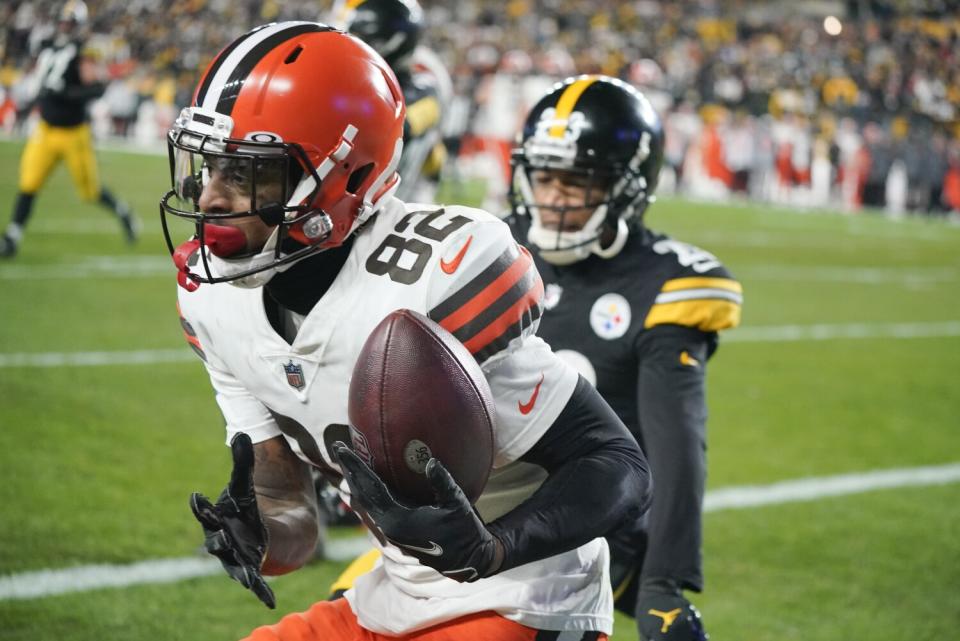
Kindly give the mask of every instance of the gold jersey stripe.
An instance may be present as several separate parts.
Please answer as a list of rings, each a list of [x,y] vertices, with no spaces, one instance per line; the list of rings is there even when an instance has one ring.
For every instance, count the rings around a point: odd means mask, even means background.
[[[426,131],[438,124],[440,120],[440,105],[437,99],[433,96],[427,96],[407,106],[406,118],[410,129],[410,134],[414,137],[419,137]]]
[[[666,281],[662,287],[661,292],[669,292],[686,289],[701,288],[705,288],[722,289],[740,294],[742,291],[742,286],[738,281],[726,278],[704,277],[685,277]]]
[[[741,306],[733,301],[714,299],[695,299],[668,303],[656,304],[652,306],[644,322],[644,327],[648,329],[658,325],[670,324],[686,326],[709,332],[732,328],[739,325],[741,314]]]
[[[563,137],[567,124],[568,119],[580,97],[587,88],[596,81],[596,77],[592,76],[586,76],[578,79],[568,86],[561,95],[555,108],[555,114],[554,119],[559,123],[550,127],[549,132],[550,137],[558,138]]]
[[[357,578],[373,569],[376,562],[381,556],[379,550],[374,548],[354,559],[351,563],[335,581],[331,586],[330,592],[344,591],[352,588],[354,583]]]

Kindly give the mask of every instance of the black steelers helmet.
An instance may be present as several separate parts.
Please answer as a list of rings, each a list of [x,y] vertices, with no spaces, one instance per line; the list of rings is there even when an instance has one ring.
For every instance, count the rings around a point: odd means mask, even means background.
[[[557,264],[568,264],[585,258],[592,253],[611,258],[624,246],[631,224],[638,224],[648,204],[653,201],[663,157],[663,132],[660,118],[642,93],[623,81],[602,75],[582,75],[569,78],[554,86],[533,108],[527,117],[512,154],[512,173],[511,196],[514,212],[530,216],[529,240],[547,261]],[[587,188],[587,206],[594,210],[588,221],[578,230],[566,230],[562,222],[556,229],[547,229],[542,225],[541,212],[553,208],[563,217],[567,208],[535,202],[530,173],[538,170],[557,171],[579,174]],[[601,248],[601,236],[605,229],[610,230],[606,237],[614,239]]]
[[[380,54],[395,71],[404,66],[418,43],[423,29],[423,12],[416,0],[362,0],[354,4],[346,25],[346,31],[360,38]]]
[[[82,0],[69,0],[60,7],[58,15],[58,21],[62,23],[69,23],[75,27],[82,27],[86,25],[88,21],[88,9],[86,3]]]

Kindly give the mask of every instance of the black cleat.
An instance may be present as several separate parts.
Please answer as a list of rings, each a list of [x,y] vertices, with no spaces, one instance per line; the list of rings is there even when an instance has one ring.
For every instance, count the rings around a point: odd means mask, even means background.
[[[18,248],[17,243],[8,236],[4,234],[0,239],[0,258],[11,258],[16,255]]]
[[[708,641],[708,636],[705,630],[698,610],[681,595],[658,592],[641,592],[637,604],[637,621],[641,641]]]

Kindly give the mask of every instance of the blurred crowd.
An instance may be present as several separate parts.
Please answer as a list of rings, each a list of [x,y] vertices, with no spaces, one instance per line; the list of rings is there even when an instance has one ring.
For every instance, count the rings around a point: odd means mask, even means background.
[[[703,198],[737,195],[798,206],[834,206],[853,211],[864,207],[937,214],[960,210],[960,9],[954,1],[857,0],[810,3],[731,1],[509,0],[502,2],[422,0],[428,27],[426,42],[449,68],[455,89],[443,132],[451,148],[450,175],[483,178],[494,201],[505,195],[510,144],[526,110],[556,80],[575,73],[602,73],[623,78],[644,90],[663,117],[667,134],[667,159],[662,186]],[[223,44],[259,23],[291,19],[334,21],[344,1],[270,0],[90,0],[89,44],[111,79],[107,93],[94,106],[95,131],[101,136],[123,136],[145,145],[157,145],[177,112],[185,105],[203,67]],[[57,3],[51,0],[14,0],[1,6],[0,124],[5,131],[19,134],[29,121],[30,98],[23,90],[35,47],[52,29]]]

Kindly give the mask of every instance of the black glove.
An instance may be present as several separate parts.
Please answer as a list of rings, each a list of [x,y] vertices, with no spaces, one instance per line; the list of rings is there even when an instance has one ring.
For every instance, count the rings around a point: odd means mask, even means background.
[[[433,488],[437,501],[435,505],[407,507],[397,502],[381,479],[351,450],[342,442],[336,442],[333,447],[351,492],[351,504],[361,509],[381,532],[384,538],[407,554],[416,558],[423,564],[458,582],[471,582],[495,573],[499,569],[504,557],[503,545],[485,526],[473,509],[460,487],[439,461],[432,457],[426,467],[426,475]]]
[[[253,592],[259,599],[271,609],[275,609],[275,596],[260,573],[267,546],[267,531],[258,511],[253,480],[254,457],[253,446],[248,434],[239,433],[231,441],[233,468],[230,482],[213,505],[205,496],[195,492],[190,496],[190,506],[195,516],[203,527],[205,535],[204,548],[211,554],[219,558],[224,568],[231,577]]]

